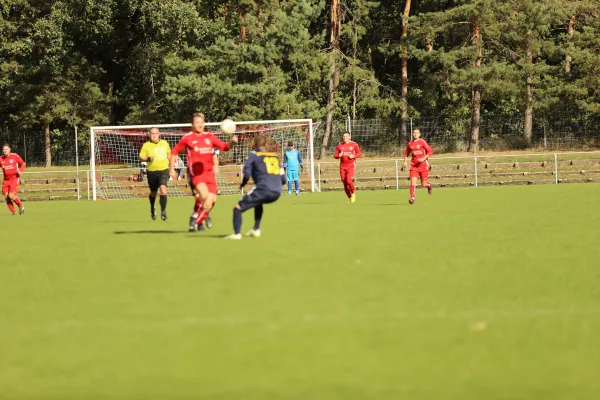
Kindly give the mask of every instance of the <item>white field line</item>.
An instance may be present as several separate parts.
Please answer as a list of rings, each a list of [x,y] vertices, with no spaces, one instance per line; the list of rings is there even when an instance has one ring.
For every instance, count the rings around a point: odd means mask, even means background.
[[[316,314],[308,313],[294,316],[278,317],[258,316],[254,317],[246,316],[199,317],[193,316],[176,318],[156,319],[152,318],[142,319],[137,318],[125,319],[121,317],[115,319],[93,320],[79,320],[75,319],[38,324],[12,324],[5,322],[0,325],[5,329],[24,329],[60,331],[81,328],[104,328],[111,329],[128,328],[132,329],[180,326],[248,326],[255,325],[269,327],[275,327],[279,325],[294,326],[315,324],[320,325],[352,323],[406,321],[465,320],[469,322],[484,321],[488,322],[494,319],[543,318],[562,317],[600,317],[600,307],[587,309],[571,308],[541,308],[502,310],[461,310],[457,311],[447,310],[412,312],[399,312],[384,314],[361,315],[343,314]]]

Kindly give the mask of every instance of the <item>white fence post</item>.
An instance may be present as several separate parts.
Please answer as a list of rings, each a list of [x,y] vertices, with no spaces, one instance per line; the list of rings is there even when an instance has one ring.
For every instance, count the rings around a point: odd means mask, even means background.
[[[239,183],[241,184],[243,180],[243,172],[244,166],[242,165],[240,165],[240,176],[239,174],[240,179]],[[244,190],[243,187],[240,189],[241,191],[242,196],[244,194]]]
[[[478,157],[475,156],[474,159],[474,167],[475,183],[475,187],[478,187],[478,170],[477,161]]]
[[[76,124],[75,126],[75,143],[76,173],[77,193],[77,200],[79,201],[81,197],[80,193],[80,189],[79,168],[79,162],[78,141],[78,129]]]
[[[558,184],[558,165],[557,154],[554,154],[554,159],[555,175],[555,184]]]
[[[317,165],[318,171],[317,170],[318,174],[318,192],[321,192],[321,165],[319,162]]]
[[[398,164],[398,160],[395,160],[395,165],[396,183],[396,190],[399,190],[399,175]]]

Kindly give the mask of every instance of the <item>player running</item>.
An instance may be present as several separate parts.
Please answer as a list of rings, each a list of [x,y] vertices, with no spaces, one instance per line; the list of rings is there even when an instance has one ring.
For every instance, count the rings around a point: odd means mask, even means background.
[[[149,131],[149,140],[144,143],[140,151],[139,158],[141,162],[147,162],[147,179],[150,192],[149,197],[151,216],[152,220],[156,220],[155,203],[158,191],[160,194],[161,219],[167,222],[166,206],[167,208],[167,184],[169,180],[169,161],[171,150],[170,146],[166,140],[160,138],[160,133],[158,128],[153,127]]]
[[[335,159],[340,159],[340,174],[344,189],[348,198],[348,203],[353,203],[356,201],[355,188],[353,181],[356,167],[356,159],[363,156],[357,143],[351,141],[351,137],[350,132],[346,131],[343,135],[343,142],[338,144],[334,156]]]
[[[213,149],[216,148],[222,151],[228,151],[232,146],[238,142],[237,136],[232,136],[230,143],[225,143],[218,139],[214,134],[204,131],[205,125],[205,119],[203,113],[194,113],[192,120],[192,131],[184,136],[173,149],[170,159],[170,174],[175,180],[177,176],[174,166],[177,156],[180,153],[185,149],[187,154],[188,176],[191,187],[195,189],[198,194],[195,201],[199,211],[192,215],[195,219],[190,221],[190,231],[196,231],[196,226],[200,226],[208,216],[217,198],[217,184],[214,170]]]
[[[420,177],[422,186],[427,188],[429,194],[432,194],[432,189],[431,185],[428,181],[428,178],[430,167],[428,160],[433,153],[433,151],[426,141],[420,138],[421,134],[420,129],[413,129],[413,136],[414,140],[409,142],[406,149],[404,157],[404,168],[407,168],[407,159],[412,152],[410,175],[411,182],[410,185],[410,195],[409,204],[414,204],[415,200],[415,190],[417,182],[417,178]]]
[[[244,187],[251,176],[256,186],[248,192],[236,206],[233,210],[233,221],[234,233],[224,239],[230,239],[237,240],[241,239],[242,213],[254,207],[255,213],[255,223],[253,229],[248,232],[245,236],[257,237],[261,237],[260,225],[263,214],[263,205],[275,202],[280,197],[282,185],[286,182],[284,171],[280,166],[279,160],[275,153],[266,152],[266,137],[262,136],[257,136],[254,143],[255,151],[250,152],[246,161],[243,172],[244,176],[240,188]]]
[[[292,181],[294,182],[296,195],[298,196],[300,192],[299,172],[303,172],[303,165],[302,158],[298,150],[294,148],[294,143],[290,141],[288,144],[288,149],[285,153],[284,158],[284,164],[283,166],[286,171],[287,175],[288,189],[288,196],[290,196],[292,192]]]
[[[3,154],[0,158],[0,163],[2,167],[4,178],[2,188],[2,193],[6,200],[7,205],[12,214],[16,216],[16,211],[13,202],[19,207],[19,214],[23,216],[25,210],[17,195],[20,183],[20,175],[25,171],[26,164],[18,154],[11,153],[11,148],[9,144],[3,144],[2,151]]]

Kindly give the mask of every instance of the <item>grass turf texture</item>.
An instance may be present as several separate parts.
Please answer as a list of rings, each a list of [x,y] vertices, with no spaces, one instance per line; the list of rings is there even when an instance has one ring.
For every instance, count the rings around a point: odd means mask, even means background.
[[[286,197],[265,209],[262,238],[230,242],[218,237],[231,232],[231,211],[235,197],[221,197],[213,214],[214,229],[205,233],[185,233],[192,199],[172,199],[169,204],[169,222],[150,221],[147,201],[31,203],[24,217],[0,214],[3,236],[3,258],[0,268],[0,395],[1,399],[282,399],[596,399],[600,390],[600,233],[598,212],[600,185],[575,184],[535,186],[440,189],[431,196],[419,189],[415,207],[407,205],[407,191],[359,192],[357,204],[349,205],[341,192]],[[244,232],[251,227],[253,211],[245,213]]]

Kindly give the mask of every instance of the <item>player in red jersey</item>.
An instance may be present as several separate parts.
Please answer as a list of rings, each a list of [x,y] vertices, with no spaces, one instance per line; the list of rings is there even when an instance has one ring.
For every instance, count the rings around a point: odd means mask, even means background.
[[[356,199],[355,192],[355,187],[353,182],[356,166],[356,159],[363,156],[357,143],[351,141],[351,137],[350,132],[344,132],[343,137],[343,142],[338,144],[334,155],[335,159],[340,159],[340,175],[349,203],[354,203]]]
[[[201,225],[207,217],[215,202],[217,197],[217,184],[214,170],[213,149],[216,148],[222,151],[228,151],[232,146],[238,142],[237,136],[232,136],[230,143],[225,143],[218,139],[214,134],[204,131],[205,125],[204,115],[201,113],[194,113],[192,120],[192,131],[184,136],[173,149],[170,158],[170,174],[175,180],[177,177],[174,166],[178,154],[184,150],[186,150],[188,168],[188,176],[191,188],[194,188],[199,195],[195,200],[195,205],[202,208],[199,213],[195,211],[190,220],[190,231],[195,231],[197,226]]]
[[[410,173],[411,184],[410,185],[410,195],[409,204],[414,204],[415,200],[415,190],[417,182],[417,178],[420,177],[422,186],[427,188],[429,194],[432,194],[432,189],[431,185],[428,181],[430,167],[428,159],[433,155],[433,150],[425,140],[420,139],[421,133],[419,129],[413,129],[413,136],[414,140],[409,142],[406,149],[404,157],[404,168],[407,168],[407,159],[412,152],[412,155]]]
[[[25,169],[26,164],[19,155],[11,153],[11,147],[7,144],[3,144],[2,151],[3,155],[0,158],[0,163],[2,167],[4,178],[2,188],[2,193],[6,200],[9,209],[13,215],[16,215],[16,211],[13,202],[19,207],[19,214],[24,214],[24,208],[21,202],[17,196],[20,182],[20,176]]]

